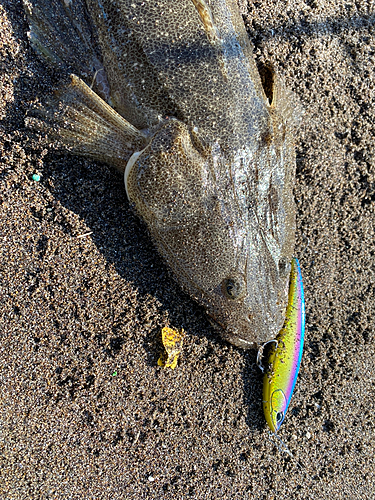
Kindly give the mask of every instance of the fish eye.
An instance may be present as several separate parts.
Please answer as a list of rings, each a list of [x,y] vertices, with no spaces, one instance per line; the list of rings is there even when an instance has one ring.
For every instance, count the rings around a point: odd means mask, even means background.
[[[227,278],[229,279],[224,280],[222,284],[223,291],[226,296],[230,299],[235,300],[242,296],[244,291],[244,283],[237,279],[231,278]]]

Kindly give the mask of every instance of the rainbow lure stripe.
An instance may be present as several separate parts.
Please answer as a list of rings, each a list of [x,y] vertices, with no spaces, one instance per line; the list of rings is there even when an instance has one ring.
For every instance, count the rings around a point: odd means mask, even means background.
[[[266,420],[272,432],[276,433],[279,429],[283,421],[292,396],[300,366],[303,349],[305,325],[305,308],[304,295],[301,271],[298,260],[294,258],[291,264],[291,268],[289,292],[289,297],[284,326],[276,338],[277,344],[273,345],[270,351],[268,362],[269,368],[264,376],[263,387],[263,407]]]

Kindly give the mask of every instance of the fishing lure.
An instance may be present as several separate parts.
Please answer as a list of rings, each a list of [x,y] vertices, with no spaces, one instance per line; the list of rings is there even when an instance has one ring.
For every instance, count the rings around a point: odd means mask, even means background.
[[[294,258],[291,264],[291,269],[288,304],[284,326],[279,333],[270,350],[268,361],[268,368],[265,372],[263,383],[263,407],[266,420],[269,427],[274,434],[278,431],[283,421],[292,396],[300,366],[303,349],[305,326],[305,308],[303,284],[300,266],[298,260]]]

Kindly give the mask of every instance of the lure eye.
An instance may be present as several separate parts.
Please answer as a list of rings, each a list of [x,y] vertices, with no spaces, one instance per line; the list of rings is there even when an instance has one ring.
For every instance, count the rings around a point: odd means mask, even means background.
[[[281,424],[284,418],[284,413],[282,412],[278,412],[276,416],[276,421],[278,425],[282,425]]]
[[[229,278],[225,280],[224,280],[222,284],[223,291],[226,296],[230,299],[235,300],[242,296],[244,292],[244,283],[239,279]]]

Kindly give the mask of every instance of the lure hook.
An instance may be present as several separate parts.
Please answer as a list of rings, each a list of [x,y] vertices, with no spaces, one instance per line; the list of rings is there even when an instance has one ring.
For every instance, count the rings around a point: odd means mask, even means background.
[[[267,344],[274,343],[276,344],[275,349],[278,347],[278,342],[276,339],[272,339],[272,340],[265,342],[267,343],[262,344],[258,350],[257,356],[256,363],[260,370],[264,373],[266,369],[262,363],[263,352]]]
[[[287,446],[277,434],[270,431],[268,432],[269,440],[276,446],[280,453],[285,453],[289,455],[292,459],[301,469],[305,468],[294,456]],[[276,439],[277,441],[274,440]]]

